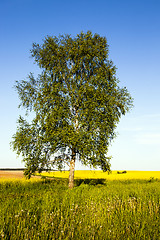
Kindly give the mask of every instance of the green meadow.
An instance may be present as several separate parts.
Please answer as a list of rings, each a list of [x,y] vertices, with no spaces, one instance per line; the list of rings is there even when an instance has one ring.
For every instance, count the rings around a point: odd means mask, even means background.
[[[112,239],[126,239],[151,239],[160,240],[160,180],[154,178],[139,180],[115,180],[109,181],[100,179],[76,180],[74,189],[68,190],[68,183],[66,179],[49,180],[45,179],[30,181],[14,180],[8,180],[0,181],[0,239],[30,240],[37,239],[41,240],[52,239]]]

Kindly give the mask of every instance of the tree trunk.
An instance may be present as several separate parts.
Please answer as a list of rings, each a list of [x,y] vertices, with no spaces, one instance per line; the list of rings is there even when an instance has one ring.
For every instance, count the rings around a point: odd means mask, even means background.
[[[76,155],[75,151],[73,151],[72,156],[72,158],[70,162],[70,166],[69,181],[69,189],[75,188],[74,187],[74,177],[75,165]]]
[[[70,167],[69,180],[69,189],[75,188],[74,187],[74,174],[75,168],[76,154],[76,150],[74,146],[72,149],[72,155],[70,163]],[[73,109],[75,110],[75,121],[74,119],[75,131],[77,134],[78,130],[78,113],[77,109]]]

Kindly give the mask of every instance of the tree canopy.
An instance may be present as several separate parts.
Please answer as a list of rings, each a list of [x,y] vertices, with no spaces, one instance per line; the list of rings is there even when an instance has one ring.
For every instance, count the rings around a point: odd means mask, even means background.
[[[31,72],[26,80],[16,81],[15,87],[18,93],[20,100],[20,106],[25,108],[28,114],[32,110],[35,114],[32,121],[28,122],[21,116],[19,117],[17,131],[13,137],[12,145],[17,154],[22,154],[26,166],[25,175],[29,177],[37,171],[40,172],[46,168],[47,170],[52,165],[57,165],[60,170],[67,163],[70,167],[69,187],[73,187],[74,172],[76,159],[82,163],[82,164],[100,168],[104,171],[110,171],[110,159],[107,155],[109,145],[115,136],[115,129],[122,115],[124,115],[131,109],[133,100],[126,87],[122,88],[118,85],[119,82],[116,76],[116,68],[108,55],[109,50],[106,38],[88,31],[86,34],[82,32],[75,37],[68,35],[64,35],[57,37],[53,37],[47,36],[41,45],[34,43],[30,53],[41,70],[41,72],[36,78]]]

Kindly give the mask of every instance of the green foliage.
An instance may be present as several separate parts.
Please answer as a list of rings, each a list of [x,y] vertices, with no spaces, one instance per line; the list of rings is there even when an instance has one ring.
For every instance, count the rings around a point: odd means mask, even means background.
[[[27,112],[32,111],[36,114],[32,122],[28,123],[25,119],[19,116],[17,132],[13,137],[12,145],[17,154],[22,154],[26,167],[25,175],[29,176],[36,171],[40,172],[45,168],[49,169],[51,163],[58,166],[59,170],[63,168],[64,164],[69,164],[74,155],[83,164],[95,167],[99,166],[103,171],[110,171],[110,157],[107,157],[108,147],[111,141],[115,136],[115,129],[119,121],[122,114],[124,115],[132,106],[132,99],[126,88],[120,88],[116,76],[116,68],[108,57],[108,47],[106,37],[101,37],[97,34],[93,35],[89,30],[86,34],[82,32],[74,38],[68,35],[58,37],[46,37],[42,45],[34,43],[31,53],[42,72],[35,78],[31,72],[26,80],[17,81],[15,86],[21,102],[20,106],[26,108]]]
[[[66,184],[58,180],[53,180],[49,182],[42,181],[36,182],[8,182],[0,183],[0,238],[5,240],[24,239],[96,239],[112,240],[113,239],[159,239],[160,233],[160,227],[159,223],[160,215],[160,186],[159,181],[150,183],[146,180],[114,181],[108,181],[104,184],[95,186],[90,183],[81,185],[71,190],[68,189]]]
[[[120,171],[122,172],[118,171],[117,170],[117,174],[123,174],[128,172],[126,171]]]
[[[148,182],[154,182],[158,181],[158,178],[151,177]]]

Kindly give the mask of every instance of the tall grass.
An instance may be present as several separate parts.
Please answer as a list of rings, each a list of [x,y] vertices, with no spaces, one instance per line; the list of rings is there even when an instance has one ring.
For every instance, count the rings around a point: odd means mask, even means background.
[[[85,185],[85,181],[81,183],[77,180],[77,186],[72,190],[68,190],[67,181],[63,180],[15,181],[1,181],[0,184],[0,239],[60,239],[137,239],[160,239],[160,181],[155,179],[145,180],[138,180],[108,181],[105,182],[89,180]]]

